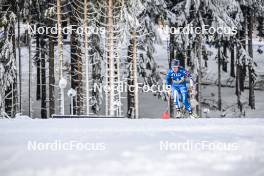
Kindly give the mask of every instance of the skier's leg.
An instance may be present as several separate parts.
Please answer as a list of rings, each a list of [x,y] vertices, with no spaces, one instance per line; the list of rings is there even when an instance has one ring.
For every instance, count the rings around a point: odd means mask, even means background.
[[[180,90],[182,101],[182,102],[184,105],[186,110],[190,113],[192,113],[192,111],[190,105],[188,101],[188,91],[186,86],[182,86],[181,88],[180,86]]]
[[[181,108],[179,99],[180,95],[180,91],[178,87],[173,87],[172,92],[172,93],[174,100],[174,104],[176,108],[176,112],[175,116],[176,118],[180,118],[181,116],[180,108]]]
[[[191,118],[199,118],[199,116],[192,112],[192,110],[188,101],[188,93],[187,88],[188,87],[184,86],[179,90],[181,90],[182,100],[182,101],[184,105],[186,110],[188,111]]]
[[[172,87],[172,95],[174,100],[174,104],[177,109],[180,109],[180,103],[179,98],[180,94],[179,93],[179,89],[175,87]]]

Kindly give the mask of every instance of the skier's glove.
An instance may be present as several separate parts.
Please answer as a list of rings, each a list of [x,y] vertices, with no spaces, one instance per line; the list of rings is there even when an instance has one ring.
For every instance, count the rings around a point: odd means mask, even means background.
[[[171,90],[169,89],[167,89],[165,93],[166,97],[170,97],[171,93]]]
[[[171,93],[171,86],[166,86],[166,92],[169,97]]]
[[[194,88],[195,87],[191,86],[189,88],[189,94],[192,95],[194,90]]]

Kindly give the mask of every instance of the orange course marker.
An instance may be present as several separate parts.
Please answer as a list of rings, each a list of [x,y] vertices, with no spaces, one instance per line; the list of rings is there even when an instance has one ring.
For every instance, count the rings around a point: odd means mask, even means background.
[[[161,118],[162,119],[169,119],[169,115],[168,111],[164,112],[163,111]]]

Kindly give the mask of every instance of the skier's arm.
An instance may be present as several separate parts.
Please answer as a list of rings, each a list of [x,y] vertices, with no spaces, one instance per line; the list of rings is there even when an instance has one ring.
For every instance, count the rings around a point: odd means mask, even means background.
[[[193,89],[194,83],[194,82],[191,74],[186,70],[185,71],[185,76],[189,78],[190,83],[190,87],[192,87]]]
[[[170,88],[171,86],[171,71],[169,70],[166,75],[165,81],[166,85],[165,83],[166,88]]]

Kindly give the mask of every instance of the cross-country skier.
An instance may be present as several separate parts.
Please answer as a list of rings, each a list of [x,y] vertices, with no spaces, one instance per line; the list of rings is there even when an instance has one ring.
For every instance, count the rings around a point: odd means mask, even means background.
[[[193,112],[188,101],[188,90],[186,80],[186,78],[189,78],[190,84],[190,89],[193,90],[194,84],[194,82],[191,75],[187,70],[180,66],[180,61],[176,59],[174,59],[171,63],[171,67],[168,71],[166,75],[166,88],[169,93],[170,94],[171,94],[174,99],[174,103],[176,107],[176,117],[180,117],[181,115],[181,113],[180,108],[181,110],[180,102],[179,102],[181,98],[182,103],[185,107],[185,110],[188,111],[191,118],[197,118],[198,116],[194,113]]]

